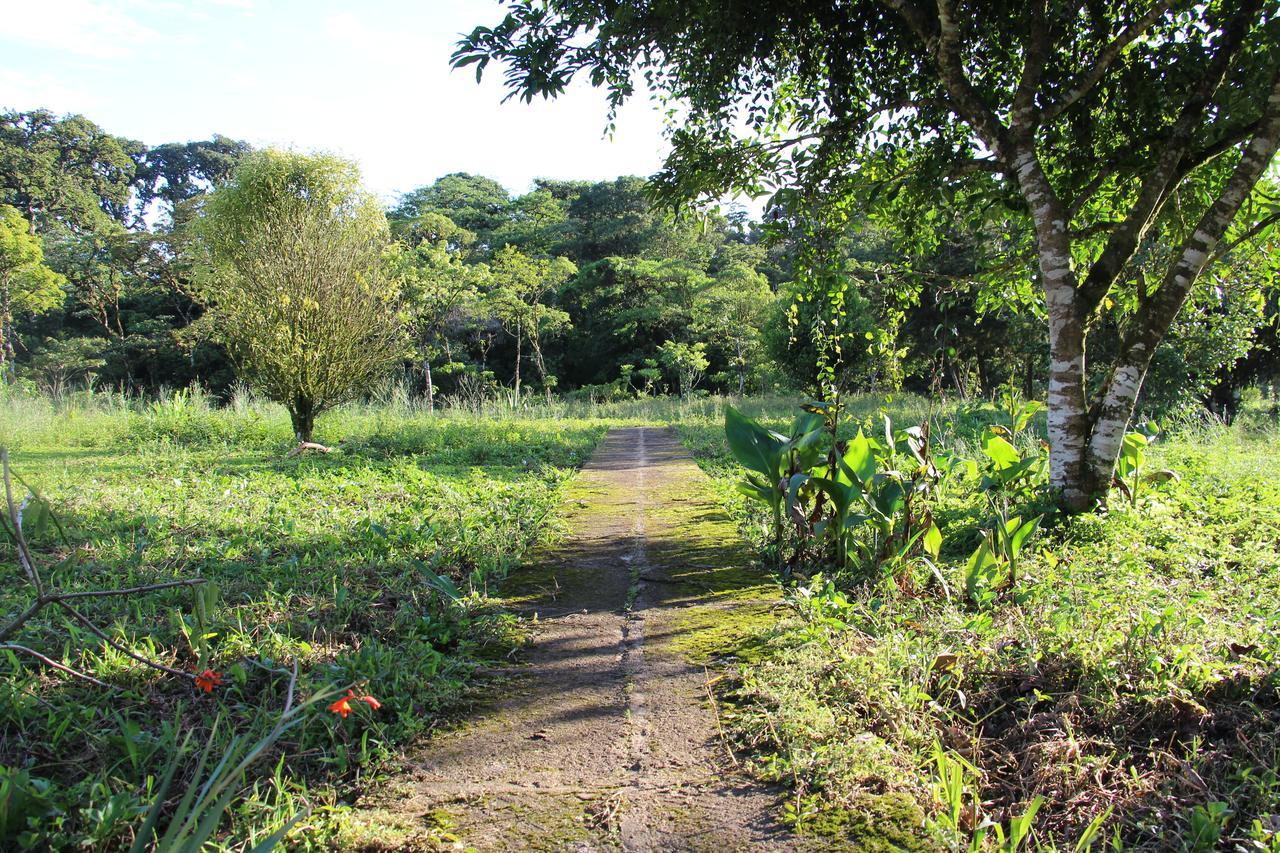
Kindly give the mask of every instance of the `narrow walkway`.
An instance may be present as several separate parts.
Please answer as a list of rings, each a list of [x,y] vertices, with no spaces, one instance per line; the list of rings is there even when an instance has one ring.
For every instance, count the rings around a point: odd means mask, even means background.
[[[797,843],[774,820],[778,798],[738,774],[720,738],[702,664],[736,643],[753,622],[775,618],[776,595],[768,579],[748,568],[749,557],[732,522],[719,510],[706,478],[667,429],[631,428],[611,431],[571,487],[568,514],[571,533],[507,582],[514,608],[538,616],[535,636],[511,678],[495,687],[496,700],[465,729],[433,740],[413,759],[414,777],[396,811],[446,820],[465,845],[482,850],[681,850],[796,849]]]

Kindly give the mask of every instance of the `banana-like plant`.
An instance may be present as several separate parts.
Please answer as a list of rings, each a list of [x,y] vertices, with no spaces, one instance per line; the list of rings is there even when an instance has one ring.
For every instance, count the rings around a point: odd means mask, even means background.
[[[1152,422],[1141,426],[1138,431],[1127,433],[1122,442],[1120,455],[1117,461],[1113,484],[1119,489],[1131,506],[1136,506],[1142,485],[1148,483],[1162,483],[1170,480],[1177,481],[1181,478],[1175,471],[1165,469],[1153,472],[1145,472],[1146,458],[1146,450],[1159,432],[1159,427]]]
[[[966,565],[964,576],[966,597],[976,605],[988,604],[1000,587],[1016,584],[1018,575],[1019,558],[1024,547],[1037,531],[1043,516],[1037,516],[1025,521],[1019,516],[1007,517],[1004,513],[999,513],[990,528],[983,531],[981,541]]]
[[[882,437],[871,438],[862,429],[848,442],[835,440],[840,408],[832,403],[809,403],[786,436],[763,428],[731,409],[726,412],[726,432],[733,455],[748,469],[746,481],[738,486],[742,492],[769,505],[773,515],[775,548],[780,565],[787,521],[796,529],[796,561],[810,551],[826,556],[837,569],[847,570],[857,564],[896,576],[911,559],[922,559],[940,581],[942,577],[935,564],[942,537],[927,507],[944,475],[959,463],[933,458],[927,425],[896,431],[886,415]]]
[[[731,453],[748,471],[744,482],[737,485],[741,492],[768,505],[772,513],[772,536],[779,563],[784,527],[784,510],[788,497],[799,486],[792,483],[793,477],[811,468],[821,456],[819,445],[825,423],[823,415],[817,412],[802,412],[795,418],[789,434],[785,435],[764,427],[729,406],[725,409],[725,433]]]

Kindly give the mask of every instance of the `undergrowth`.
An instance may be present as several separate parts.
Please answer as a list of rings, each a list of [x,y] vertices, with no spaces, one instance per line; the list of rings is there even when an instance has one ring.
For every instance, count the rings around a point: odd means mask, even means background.
[[[1133,505],[1116,495],[1109,510],[1073,517],[1051,516],[1023,559],[1018,581],[994,601],[980,606],[944,589],[822,573],[818,565],[797,576],[789,594],[793,614],[774,628],[728,690],[730,734],[761,776],[791,788],[784,816],[803,832],[829,836],[858,849],[1009,848],[1017,843],[1043,849],[1280,849],[1280,680],[1276,675],[1280,653],[1280,481],[1273,470],[1280,438],[1265,417],[1247,417],[1231,427],[1186,424],[1170,430],[1149,449],[1150,466],[1171,469],[1182,478],[1151,487]],[[939,564],[951,591],[962,590],[965,561],[979,540],[985,506],[975,475],[960,473],[933,508],[944,538]],[[750,535],[765,543],[767,515],[733,490],[742,473],[729,454],[720,422],[707,418],[681,422],[679,430]],[[976,436],[998,416],[991,407],[932,413],[942,445],[960,455],[976,456]],[[910,399],[887,406],[898,424],[923,414]],[[780,428],[791,414],[778,406],[765,421]],[[854,419],[867,417],[865,400]]]

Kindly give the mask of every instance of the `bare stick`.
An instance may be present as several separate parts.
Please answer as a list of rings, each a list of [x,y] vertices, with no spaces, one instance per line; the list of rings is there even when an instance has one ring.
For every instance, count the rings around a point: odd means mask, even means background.
[[[83,598],[104,597],[134,594],[178,587],[199,585],[207,582],[206,578],[193,578],[127,588],[82,591],[66,593],[58,593],[48,596],[46,600],[51,602]]]
[[[724,747],[726,753],[735,767],[739,766],[739,762],[733,752],[723,728],[721,721],[718,705],[711,689],[712,680],[704,664],[704,686],[714,714],[721,742]]]
[[[84,616],[64,601],[55,599],[56,603],[97,636],[109,645],[132,659],[147,666],[170,674],[189,679],[193,678],[193,674],[172,668],[137,654],[114,640]]]
[[[3,470],[3,479],[8,513],[13,532],[19,560],[29,580],[35,588],[38,596],[43,598],[43,588],[41,579],[33,561],[22,530],[22,513],[15,505],[12,492],[8,449],[0,446],[0,466]]]
[[[6,640],[11,636],[27,621],[47,604],[46,600],[37,598],[17,617],[0,631],[0,642]]]
[[[94,677],[57,662],[34,650],[22,645],[5,643],[0,645],[0,650],[10,650],[24,653],[33,657],[52,668],[66,673],[101,687],[110,689],[110,685]]]

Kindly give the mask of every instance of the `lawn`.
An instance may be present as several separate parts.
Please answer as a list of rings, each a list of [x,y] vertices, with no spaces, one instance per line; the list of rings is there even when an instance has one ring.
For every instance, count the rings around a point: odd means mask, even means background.
[[[47,587],[63,592],[129,587],[200,576],[206,584],[120,597],[80,599],[76,609],[121,647],[184,673],[212,669],[222,680],[207,693],[189,679],[150,668],[107,645],[59,607],[48,607],[9,639],[107,683],[101,688],[58,673],[11,649],[0,655],[0,836],[20,847],[129,846],[178,743],[192,738],[170,795],[170,812],[184,789],[197,781],[198,746],[209,742],[214,763],[240,738],[242,752],[273,728],[283,710],[295,662],[297,702],[320,696],[255,764],[252,788],[235,802],[219,836],[229,843],[257,842],[297,813],[306,814],[292,832],[300,846],[342,843],[344,806],[403,746],[465,713],[476,668],[507,654],[520,639],[519,625],[490,600],[495,586],[535,543],[554,535],[561,488],[607,428],[604,421],[427,416],[389,406],[341,409],[320,421],[332,454],[285,458],[292,441],[284,411],[250,401],[215,411],[198,398],[183,395],[145,408],[106,396],[58,408],[40,401],[11,401],[0,413],[0,444],[9,444],[14,472],[39,491],[65,530],[65,543],[53,524],[25,525]],[[8,543],[0,551],[0,613],[13,616],[33,598]],[[348,689],[376,698],[379,708],[358,701],[346,718],[326,709]]]

